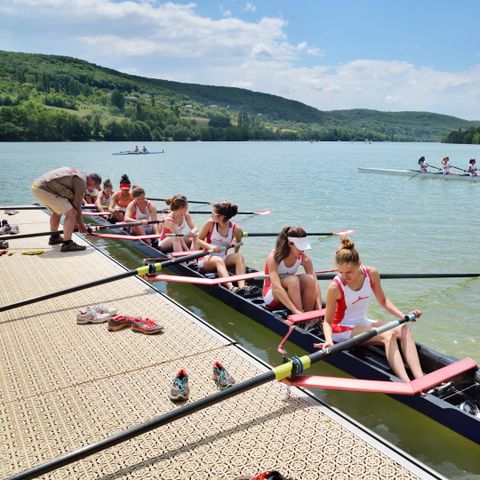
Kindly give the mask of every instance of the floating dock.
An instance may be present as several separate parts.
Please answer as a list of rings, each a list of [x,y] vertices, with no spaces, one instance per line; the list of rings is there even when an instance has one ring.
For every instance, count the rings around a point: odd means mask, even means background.
[[[8,477],[178,408],[168,397],[172,379],[180,368],[187,369],[190,382],[190,403],[218,391],[211,377],[213,361],[219,360],[239,383],[265,371],[268,367],[231,340],[137,277],[117,281],[0,313],[0,478]],[[242,475],[251,477],[267,469],[274,469],[293,479],[407,479],[443,477],[350,419],[298,389],[271,382],[206,409],[47,474],[41,478],[64,479],[234,479]],[[79,237],[74,241],[89,245],[85,252],[61,253],[60,246],[48,247],[48,236],[10,241],[8,253],[0,257],[0,304],[4,305],[123,272],[124,268]],[[80,308],[98,303],[116,308],[120,314],[149,317],[166,328],[163,334],[147,336],[127,329],[109,333],[106,324],[76,325],[76,314]],[[0,218],[20,226],[20,233],[48,231],[48,216],[41,210],[25,210],[11,217],[0,212]],[[23,255],[25,250],[45,250],[41,255]]]

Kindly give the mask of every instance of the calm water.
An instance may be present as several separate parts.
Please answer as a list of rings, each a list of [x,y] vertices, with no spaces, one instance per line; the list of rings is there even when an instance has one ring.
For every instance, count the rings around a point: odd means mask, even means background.
[[[416,160],[423,154],[431,164],[438,165],[440,158],[448,154],[453,164],[466,168],[469,158],[480,160],[480,147],[467,145],[372,143],[278,143],[260,142],[238,143],[195,143],[146,144],[150,150],[166,149],[163,155],[139,156],[111,156],[113,152],[132,148],[132,143],[0,143],[0,205],[31,203],[30,184],[35,177],[52,168],[70,164],[86,171],[97,171],[117,185],[122,173],[128,173],[133,183],[141,184],[152,197],[165,197],[175,193],[185,194],[192,200],[211,200],[228,199],[237,203],[241,210],[270,209],[273,215],[262,217],[240,216],[236,219],[246,232],[279,231],[284,225],[301,225],[308,231],[334,231],[346,228],[356,229],[355,241],[365,264],[375,266],[384,273],[480,272],[480,262],[478,254],[480,184],[358,173],[357,167],[415,168]],[[387,397],[361,394],[327,392],[320,395],[389,440],[451,478],[480,478],[480,448]],[[478,308],[480,279],[419,279],[415,280],[384,280],[383,285],[388,296],[404,311],[419,307],[425,314],[413,327],[416,339],[441,352],[459,357],[470,356],[480,362],[480,314]],[[271,363],[276,365],[279,360],[275,350],[278,338],[251,321],[225,307],[193,287],[169,284],[167,288],[170,295]],[[266,238],[246,238],[242,249],[249,265],[260,268],[275,239]],[[311,254],[317,269],[331,267],[338,237],[313,239]],[[140,257],[119,242],[102,244],[108,251],[131,267],[139,266]],[[372,304],[372,317],[388,319],[388,315]],[[199,215],[194,218],[199,225],[208,217]],[[320,282],[324,291],[329,283]]]

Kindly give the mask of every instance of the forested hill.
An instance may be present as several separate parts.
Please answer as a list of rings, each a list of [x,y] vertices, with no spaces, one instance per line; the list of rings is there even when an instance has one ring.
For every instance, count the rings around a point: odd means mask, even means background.
[[[383,112],[368,110],[321,111],[296,101],[244,89],[190,84],[133,76],[69,57],[0,51],[0,141],[125,140],[309,140],[438,141],[453,130],[478,126],[480,122],[471,122],[454,117],[422,112]]]

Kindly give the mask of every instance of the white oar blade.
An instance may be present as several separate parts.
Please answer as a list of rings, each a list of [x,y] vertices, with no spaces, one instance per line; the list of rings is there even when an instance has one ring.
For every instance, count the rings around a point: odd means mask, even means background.
[[[343,236],[348,235],[352,235],[356,233],[356,231],[352,229],[345,229],[337,232],[333,232],[333,235]]]

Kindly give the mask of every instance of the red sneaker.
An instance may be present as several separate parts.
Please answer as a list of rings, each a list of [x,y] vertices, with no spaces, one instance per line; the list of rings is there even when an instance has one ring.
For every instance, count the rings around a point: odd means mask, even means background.
[[[147,334],[154,334],[163,333],[164,329],[162,326],[158,325],[152,320],[148,318],[144,317],[145,318],[134,318],[132,322],[131,327],[132,331]]]
[[[131,327],[134,320],[139,320],[139,319],[131,316],[123,315],[117,315],[119,316],[112,317],[108,319],[108,331],[116,331],[125,328]]]

